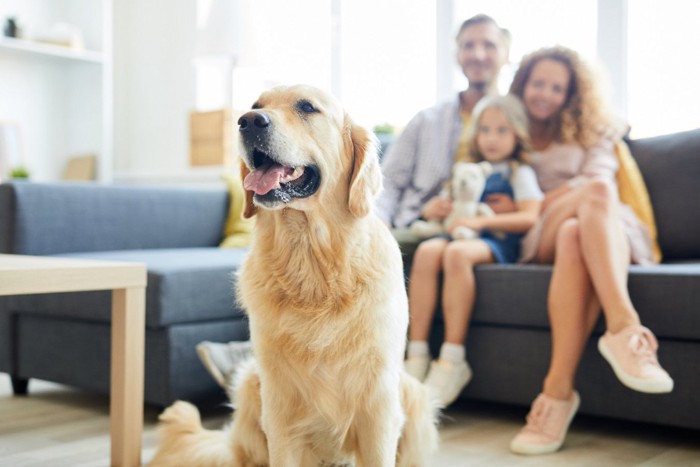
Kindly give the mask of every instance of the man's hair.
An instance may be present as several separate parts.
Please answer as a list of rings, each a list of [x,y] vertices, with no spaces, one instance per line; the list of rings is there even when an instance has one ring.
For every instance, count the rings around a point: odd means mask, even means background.
[[[500,27],[495,20],[491,17],[485,14],[478,14],[470,18],[469,18],[462,23],[458,31],[456,36],[456,40],[458,40],[463,31],[467,29],[472,26],[480,24],[490,24],[497,28],[501,33],[503,41],[503,45],[509,50],[511,43],[511,35],[509,30],[505,28]]]

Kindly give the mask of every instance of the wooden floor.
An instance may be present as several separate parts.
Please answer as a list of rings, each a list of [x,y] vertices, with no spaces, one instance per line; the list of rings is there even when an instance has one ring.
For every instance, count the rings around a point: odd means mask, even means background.
[[[508,450],[509,442],[521,426],[526,409],[488,404],[463,403],[447,410],[441,427],[441,448],[429,467],[472,466],[492,465],[497,466],[525,465],[538,466],[700,466],[700,432],[580,416],[575,419],[564,447],[560,452],[546,456],[524,457],[511,454]],[[17,467],[25,466],[62,467],[107,466],[109,461],[109,439],[108,398],[50,383],[33,380],[30,385],[30,396],[18,397],[12,396],[8,375],[0,373],[0,466]],[[155,443],[154,428],[158,412],[152,409],[146,409],[143,458],[146,464],[153,456]],[[204,417],[207,428],[217,428],[229,418],[225,408]]]

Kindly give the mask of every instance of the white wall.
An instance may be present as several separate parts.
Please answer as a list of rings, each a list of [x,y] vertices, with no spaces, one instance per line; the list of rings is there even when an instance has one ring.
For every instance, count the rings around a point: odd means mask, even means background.
[[[189,158],[189,113],[194,106],[194,70],[192,63],[194,42],[196,6],[193,0],[125,0],[115,2],[114,27],[114,67],[115,125],[114,144],[115,180],[135,181],[178,177],[188,170]]]

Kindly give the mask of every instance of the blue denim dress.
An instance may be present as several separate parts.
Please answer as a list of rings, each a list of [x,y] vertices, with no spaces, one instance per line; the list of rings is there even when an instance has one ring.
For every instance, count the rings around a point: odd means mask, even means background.
[[[518,261],[520,250],[520,244],[524,234],[517,234],[506,232],[501,232],[497,235],[493,232],[489,230],[482,230],[480,234],[480,239],[487,243],[490,248],[495,259],[499,263],[514,263]],[[508,176],[510,173],[510,169],[507,174],[497,172],[490,175],[486,181],[486,185],[480,201],[484,202],[489,195],[494,194],[506,194],[514,198],[514,192]]]

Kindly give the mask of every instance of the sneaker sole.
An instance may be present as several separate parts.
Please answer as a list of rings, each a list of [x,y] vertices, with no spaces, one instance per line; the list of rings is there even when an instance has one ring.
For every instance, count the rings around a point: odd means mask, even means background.
[[[546,444],[538,445],[519,443],[514,439],[510,445],[510,450],[516,454],[531,455],[537,455],[553,453],[559,450],[564,443],[570,424],[577,412],[580,405],[580,397],[577,395],[574,408],[571,412],[567,421],[567,429],[561,441]]]
[[[617,364],[610,350],[601,336],[598,341],[598,350],[612,368],[615,374],[622,384],[629,388],[639,392],[655,394],[668,393],[673,390],[673,380],[665,381],[651,381],[635,377],[627,373]]]
[[[195,349],[201,361],[207,370],[217,383],[221,387],[226,389],[226,384],[224,375],[219,371],[217,367],[212,360],[208,352],[205,347],[197,345]]]

